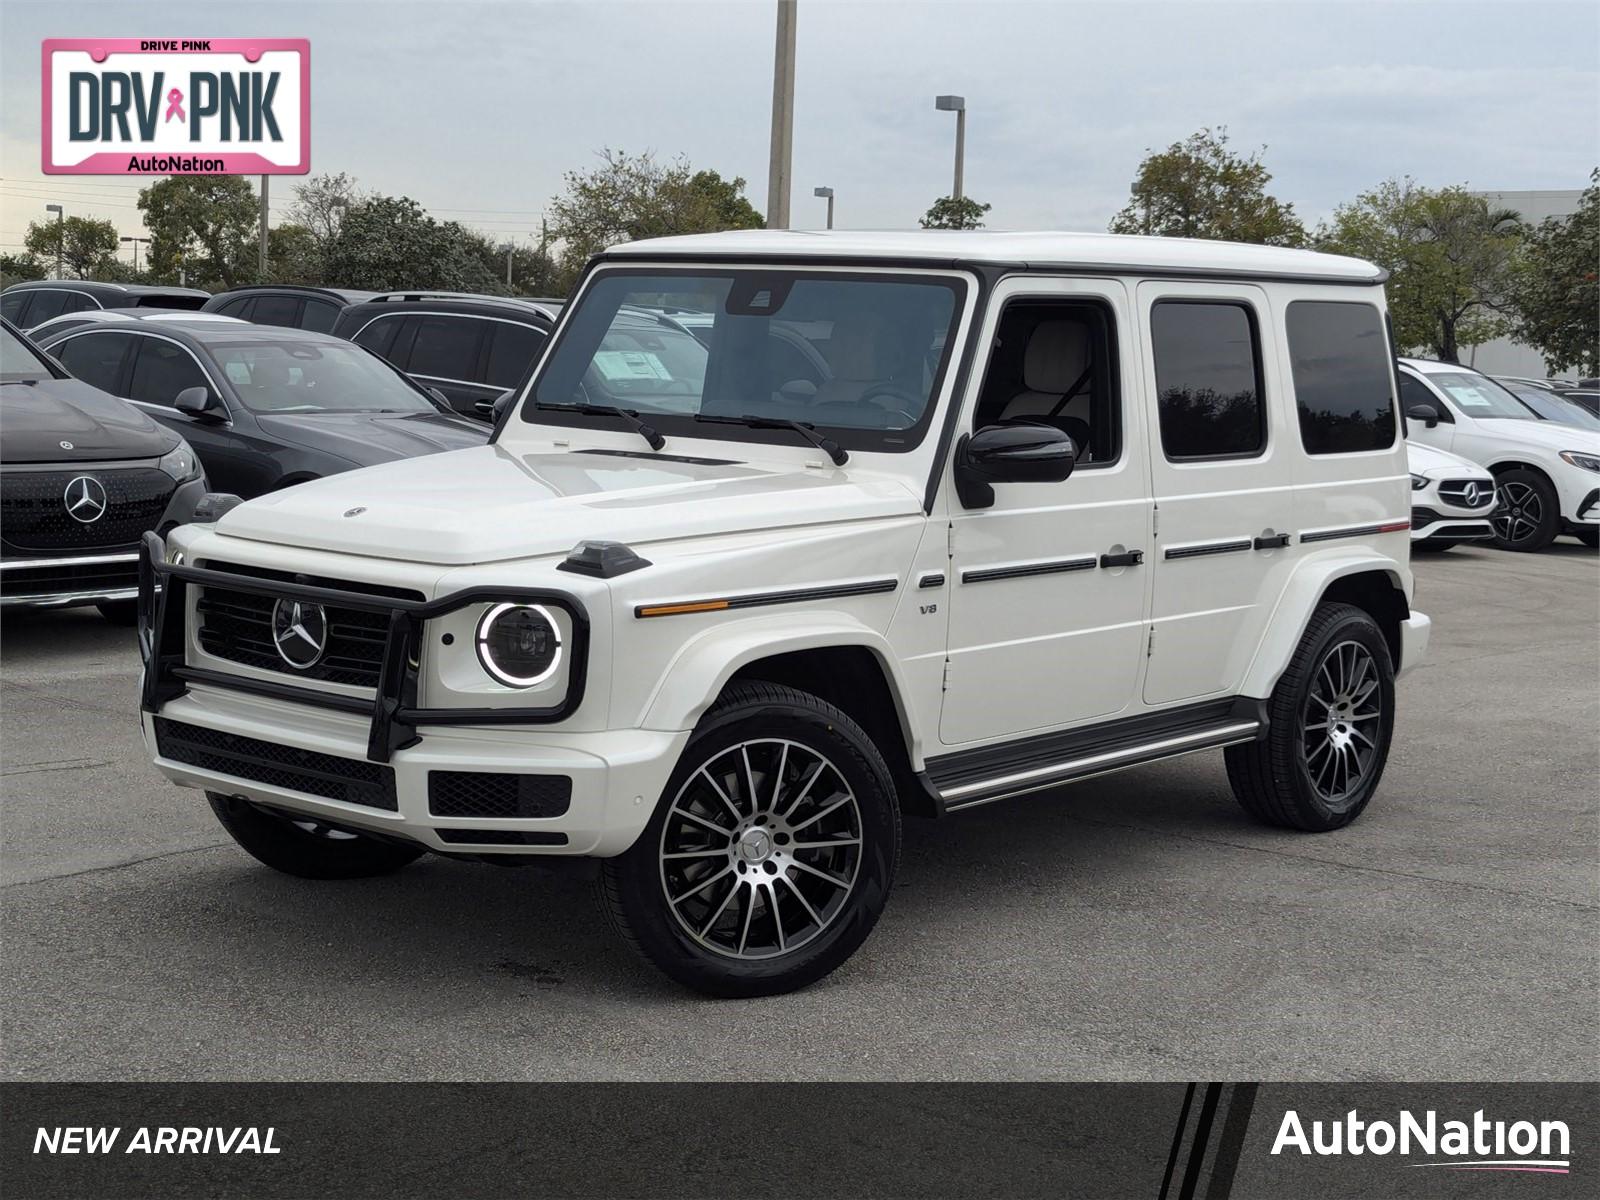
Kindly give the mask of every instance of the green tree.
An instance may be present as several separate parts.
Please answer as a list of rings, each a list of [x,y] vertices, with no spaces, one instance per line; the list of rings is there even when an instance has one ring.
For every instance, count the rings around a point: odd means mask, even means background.
[[[346,209],[325,260],[325,282],[331,286],[388,290],[406,288],[471,291],[504,291],[503,284],[495,282],[493,243],[454,222],[439,222],[408,197],[370,196]]]
[[[49,269],[44,261],[29,251],[19,255],[5,254],[0,256],[0,289],[18,282],[42,279],[48,276]]]
[[[1291,204],[1280,202],[1265,191],[1272,177],[1261,161],[1265,147],[1246,157],[1229,150],[1226,128],[1201,130],[1159,152],[1148,152],[1132,185],[1130,203],[1110,222],[1111,233],[1171,236],[1289,246],[1303,246],[1307,235]]]
[[[181,265],[191,286],[220,290],[256,280],[259,273],[259,199],[245,176],[171,176],[141,190],[138,203],[151,238],[149,249],[149,274],[154,278],[175,282]]]
[[[1512,289],[1513,337],[1539,350],[1552,373],[1570,370],[1588,378],[1600,373],[1600,169],[1595,170],[1575,212],[1567,218],[1550,218],[1527,232]]]
[[[304,225],[287,222],[269,229],[268,244],[269,277],[272,282],[315,285],[322,282],[323,258],[312,231]]]
[[[117,229],[112,221],[73,216],[60,221],[50,220],[31,222],[25,234],[25,246],[29,253],[53,264],[57,258],[59,238],[61,260],[64,273],[79,278],[101,277],[113,270],[120,244]]]
[[[325,259],[335,240],[345,213],[363,199],[355,178],[343,172],[308,177],[307,181],[294,187],[294,200],[287,212],[289,221],[308,230],[319,259]],[[319,262],[317,270],[319,278],[324,267]]]
[[[978,229],[984,226],[983,216],[991,210],[992,205],[978,202],[968,197],[955,198],[951,196],[944,196],[937,199],[924,216],[918,220],[923,229]]]
[[[761,217],[742,195],[747,182],[739,176],[727,181],[710,169],[694,170],[684,157],[661,163],[649,152],[637,155],[607,149],[602,152],[603,165],[587,172],[573,171],[565,175],[566,191],[550,204],[550,234],[562,244],[561,271],[563,293],[591,255],[613,244],[653,237],[763,226]]]
[[[1392,272],[1386,290],[1398,347],[1423,349],[1446,362],[1458,362],[1461,348],[1490,340],[1510,330],[1507,308],[1516,270],[1521,228],[1516,212],[1496,208],[1459,185],[1429,190],[1409,179],[1391,180],[1336,209],[1331,221],[1317,231],[1317,248],[1366,259]]]

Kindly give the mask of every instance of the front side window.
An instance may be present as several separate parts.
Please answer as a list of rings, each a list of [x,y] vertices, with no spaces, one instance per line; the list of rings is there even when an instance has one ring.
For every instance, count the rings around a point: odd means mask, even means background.
[[[1251,456],[1264,450],[1266,434],[1259,347],[1254,313],[1245,303],[1167,300],[1158,302],[1151,308],[1150,321],[1163,451],[1169,459],[1202,459]]]
[[[1287,307],[1286,331],[1303,445],[1308,453],[1318,455],[1373,450],[1393,446],[1396,428],[1390,354],[1383,323],[1377,308],[1363,302],[1292,301]]]
[[[209,381],[193,355],[185,348],[175,343],[151,337],[141,337],[129,390],[131,399],[172,407],[179,393],[191,387],[204,387],[210,392]]]
[[[133,335],[119,332],[89,333],[70,338],[56,346],[54,354],[71,375],[92,386],[116,395],[125,394],[120,390],[122,364]]]
[[[900,452],[917,445],[931,421],[933,402],[953,342],[964,286],[958,279],[932,276],[806,272],[781,269],[603,271],[584,293],[559,343],[546,358],[524,421],[583,425],[585,407],[633,409],[663,434],[768,441],[782,438],[760,428],[763,423],[801,422],[823,431],[847,448]]]
[[[39,289],[33,293],[33,302],[28,314],[29,326],[36,326],[67,311],[76,311],[76,306],[70,310],[68,305],[73,295],[63,290],[51,289]]]
[[[352,339],[357,344],[365,347],[385,357],[391,357],[390,352],[404,318],[397,316],[381,316],[370,321],[357,332]]]
[[[1538,419],[1513,395],[1499,384],[1485,376],[1470,372],[1429,372],[1429,381],[1440,389],[1461,412],[1473,418],[1495,418],[1525,420]]]
[[[252,412],[263,415],[338,412],[437,412],[429,401],[385,363],[357,346],[328,342],[249,342],[209,345],[210,355],[227,379],[241,402]]]
[[[7,320],[20,324],[21,312],[31,292],[26,291],[18,291],[7,294],[0,298],[0,315]]]
[[[476,380],[478,352],[486,321],[455,316],[423,315],[420,320],[407,369],[409,373],[447,381],[472,382]]]

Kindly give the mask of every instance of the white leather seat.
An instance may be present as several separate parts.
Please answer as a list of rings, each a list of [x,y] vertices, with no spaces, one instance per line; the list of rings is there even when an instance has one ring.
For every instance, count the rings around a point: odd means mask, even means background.
[[[1047,419],[1073,436],[1080,458],[1088,456],[1090,401],[1085,373],[1090,364],[1091,343],[1089,325],[1077,321],[1049,320],[1036,325],[1024,353],[1023,382],[1026,388],[1006,403],[1000,414],[1000,420]],[[1081,379],[1083,392],[1063,404],[1064,397]]]
[[[896,364],[886,324],[880,317],[870,314],[835,323],[824,353],[832,375],[816,389],[814,404],[852,403],[873,386],[889,383]]]

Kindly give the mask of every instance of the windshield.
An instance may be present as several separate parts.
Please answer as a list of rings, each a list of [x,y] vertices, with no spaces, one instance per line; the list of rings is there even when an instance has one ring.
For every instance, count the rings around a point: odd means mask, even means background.
[[[0,327],[0,381],[7,382],[39,381],[53,378],[53,373],[43,358],[29,343],[8,328]]]
[[[932,416],[932,401],[946,365],[964,286],[959,279],[934,276],[851,274],[747,269],[720,271],[604,271],[588,287],[539,376],[536,391],[522,418],[537,423],[588,424],[583,407],[632,409],[664,435],[773,440],[782,435],[708,426],[694,419],[792,421],[813,424],[847,447],[901,452],[918,444]],[[552,407],[580,407],[576,415]]]
[[[1498,418],[1528,420],[1538,419],[1516,397],[1499,384],[1485,376],[1464,372],[1460,373],[1429,373],[1427,377],[1430,383],[1444,392],[1463,413],[1473,418]]]
[[[278,414],[391,411],[405,413],[438,411],[432,403],[371,353],[355,345],[321,342],[246,342],[209,345],[208,350],[233,387],[242,403],[252,412],[265,415]]]
[[[1519,399],[1540,418],[1557,423],[1588,429],[1600,430],[1600,419],[1581,406],[1555,393],[1532,387],[1512,387]]]

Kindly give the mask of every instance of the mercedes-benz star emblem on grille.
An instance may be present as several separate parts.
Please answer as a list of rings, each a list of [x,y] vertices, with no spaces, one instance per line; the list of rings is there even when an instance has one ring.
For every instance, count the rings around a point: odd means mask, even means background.
[[[71,450],[75,448],[73,442],[67,440],[63,440],[58,443],[60,448],[64,450]]]
[[[283,599],[279,599],[274,606],[272,617],[272,636],[278,655],[291,667],[298,670],[308,669],[320,661],[326,649],[328,633],[328,623],[325,609],[319,604]]]
[[[66,486],[63,496],[63,502],[69,516],[83,524],[92,524],[103,516],[108,506],[107,494],[104,487],[98,479],[92,476],[85,475],[73,478]]]
[[[1467,484],[1463,493],[1466,507],[1477,507],[1480,502],[1479,484],[1474,481]]]

